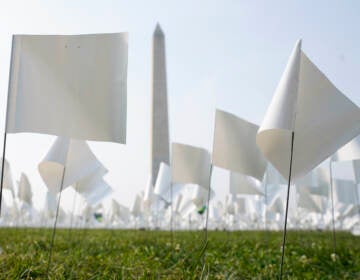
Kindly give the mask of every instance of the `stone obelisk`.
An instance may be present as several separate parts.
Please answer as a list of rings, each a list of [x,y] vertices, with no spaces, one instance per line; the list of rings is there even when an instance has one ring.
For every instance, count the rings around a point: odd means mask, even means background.
[[[166,70],[165,47],[165,36],[159,24],[157,24],[153,35],[152,50],[152,74],[151,97],[151,125],[150,129],[151,137],[151,162],[150,166],[151,170],[152,185],[154,186],[157,178],[160,163],[163,162],[169,165],[169,134],[168,111],[167,91]]]

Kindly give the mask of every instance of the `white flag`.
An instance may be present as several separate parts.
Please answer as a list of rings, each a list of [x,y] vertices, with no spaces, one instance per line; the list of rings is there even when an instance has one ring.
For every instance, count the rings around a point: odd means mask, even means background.
[[[309,173],[302,177],[294,181],[294,183],[298,188],[300,192],[301,187],[302,188],[306,189],[310,194],[322,196],[327,197],[329,193],[330,185],[330,174],[328,169],[320,166],[310,171]]]
[[[274,213],[278,213],[283,214],[284,210],[283,200],[282,200],[281,196],[277,196],[271,201],[270,205],[269,210]]]
[[[333,180],[335,196],[335,200],[337,203],[352,204],[358,204],[356,191],[357,193],[357,185],[355,184],[351,181],[345,180],[335,179]]]
[[[202,187],[199,185],[195,185],[192,192],[191,200],[197,208],[200,208],[207,204],[207,203],[209,196],[209,189],[206,189]],[[215,193],[211,188],[210,193],[210,199],[214,197]]]
[[[31,185],[27,176],[23,173],[21,173],[20,181],[18,183],[18,196],[19,200],[25,202],[31,206],[32,204],[32,196]]]
[[[183,197],[181,193],[177,195],[175,200],[175,204],[174,211],[176,213],[180,213],[180,208],[182,201]]]
[[[3,188],[7,189],[11,191],[13,198],[14,196],[14,187],[13,182],[10,165],[6,159],[5,158],[4,170],[3,187]],[[0,158],[0,169],[1,171],[2,159],[2,158]]]
[[[171,200],[170,185],[171,187],[171,172],[170,167],[166,164],[162,162],[161,161],[160,165],[155,185],[154,189],[154,193],[163,199],[167,202],[170,202]]]
[[[88,193],[82,193],[82,195],[88,204],[95,205],[96,205],[107,196],[111,194],[113,191],[113,190],[109,184],[103,179],[100,179],[97,183],[97,184],[93,186],[92,191]]]
[[[273,98],[257,135],[257,144],[266,157],[286,179],[288,179],[291,148],[291,136],[294,131],[294,146],[293,155],[292,178],[296,179],[304,175],[332,154],[339,148],[360,133],[360,109],[339,91],[307,57],[301,50],[300,40],[295,47]]]
[[[266,167],[266,161],[256,144],[256,135],[259,127],[256,125],[241,119],[234,115],[220,110],[216,110],[214,137],[214,142],[212,160],[214,165],[256,178],[260,181],[262,181]]]
[[[238,194],[260,195],[264,195],[264,193],[262,189],[261,188],[261,183],[253,177],[244,175],[237,173],[231,172],[230,175],[230,193],[235,195]]]
[[[138,195],[136,195],[133,205],[131,209],[131,213],[136,217],[140,216],[141,215],[142,207],[141,208],[142,204],[141,201],[142,201],[141,197]]]
[[[85,177],[75,183],[74,188],[89,204],[95,205],[101,201],[104,197],[108,195],[113,191],[112,189],[102,177],[109,171],[102,166],[101,166]]]
[[[356,183],[359,184],[360,182],[360,136],[358,136],[338,150],[334,155],[332,158],[333,161],[351,161],[352,165],[353,176]]]
[[[152,178],[153,177],[149,176],[146,186],[144,196],[144,206],[148,208],[152,205],[151,204],[155,201],[154,191],[154,188],[152,184]]]
[[[48,189],[54,193],[60,192],[62,177],[65,171],[63,185],[63,189],[75,183],[101,168],[105,169],[90,149],[86,141],[80,140],[76,140],[58,137],[55,141],[45,158],[39,165],[38,168],[40,174]]]
[[[235,213],[238,214],[245,214],[247,213],[249,209],[248,210],[247,203],[248,199],[244,197],[237,197],[235,201]]]
[[[111,204],[109,216],[111,222],[115,222],[114,221],[119,219],[125,222],[127,222],[129,218],[130,214],[130,212],[128,208],[118,203],[116,200],[112,199],[111,202]]]
[[[315,212],[321,213],[323,210],[323,201],[322,196],[316,195],[312,195],[311,193],[311,189],[303,186],[297,188],[299,196],[298,201],[298,207],[306,209],[310,211]]]
[[[14,35],[13,40],[13,46],[8,101],[7,124],[7,133],[13,133],[26,132],[50,134],[77,139],[126,143],[126,105],[128,38],[127,33],[117,33],[115,34],[64,35]]]
[[[202,148],[177,143],[173,143],[172,146],[171,174],[173,183],[181,183],[185,184],[190,183],[197,184],[205,188],[210,188],[210,155],[208,151]]]
[[[345,161],[360,160],[360,136],[355,138],[342,147],[336,152],[332,158],[333,161]]]

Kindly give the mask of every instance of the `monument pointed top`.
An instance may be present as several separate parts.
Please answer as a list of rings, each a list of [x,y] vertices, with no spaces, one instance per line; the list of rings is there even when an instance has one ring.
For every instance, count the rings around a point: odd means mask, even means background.
[[[155,36],[164,36],[164,34],[161,28],[159,23],[157,23],[155,28],[154,35]]]

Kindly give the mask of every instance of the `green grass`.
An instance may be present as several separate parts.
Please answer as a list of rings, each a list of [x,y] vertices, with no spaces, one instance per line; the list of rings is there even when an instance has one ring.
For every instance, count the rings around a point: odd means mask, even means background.
[[[170,232],[152,231],[90,230],[57,230],[52,263],[49,275],[49,279],[277,279],[281,253],[280,248],[282,232],[209,232],[209,242],[205,254],[201,258],[203,232],[175,232],[172,246]],[[284,279],[360,279],[360,238],[344,232],[337,233],[338,258],[334,261],[331,257],[332,249],[332,237],[330,232],[290,232],[287,237]],[[0,257],[0,279],[45,279],[51,230],[39,229],[0,229],[0,246],[2,250]]]

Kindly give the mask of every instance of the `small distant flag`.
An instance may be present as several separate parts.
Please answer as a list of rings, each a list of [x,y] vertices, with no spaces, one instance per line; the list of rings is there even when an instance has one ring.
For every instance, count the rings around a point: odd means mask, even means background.
[[[201,215],[205,213],[206,207],[207,209],[206,205],[203,205],[202,207],[197,210],[197,213]]]
[[[103,217],[102,213],[94,213],[94,215],[95,219],[99,222],[102,222]]]

